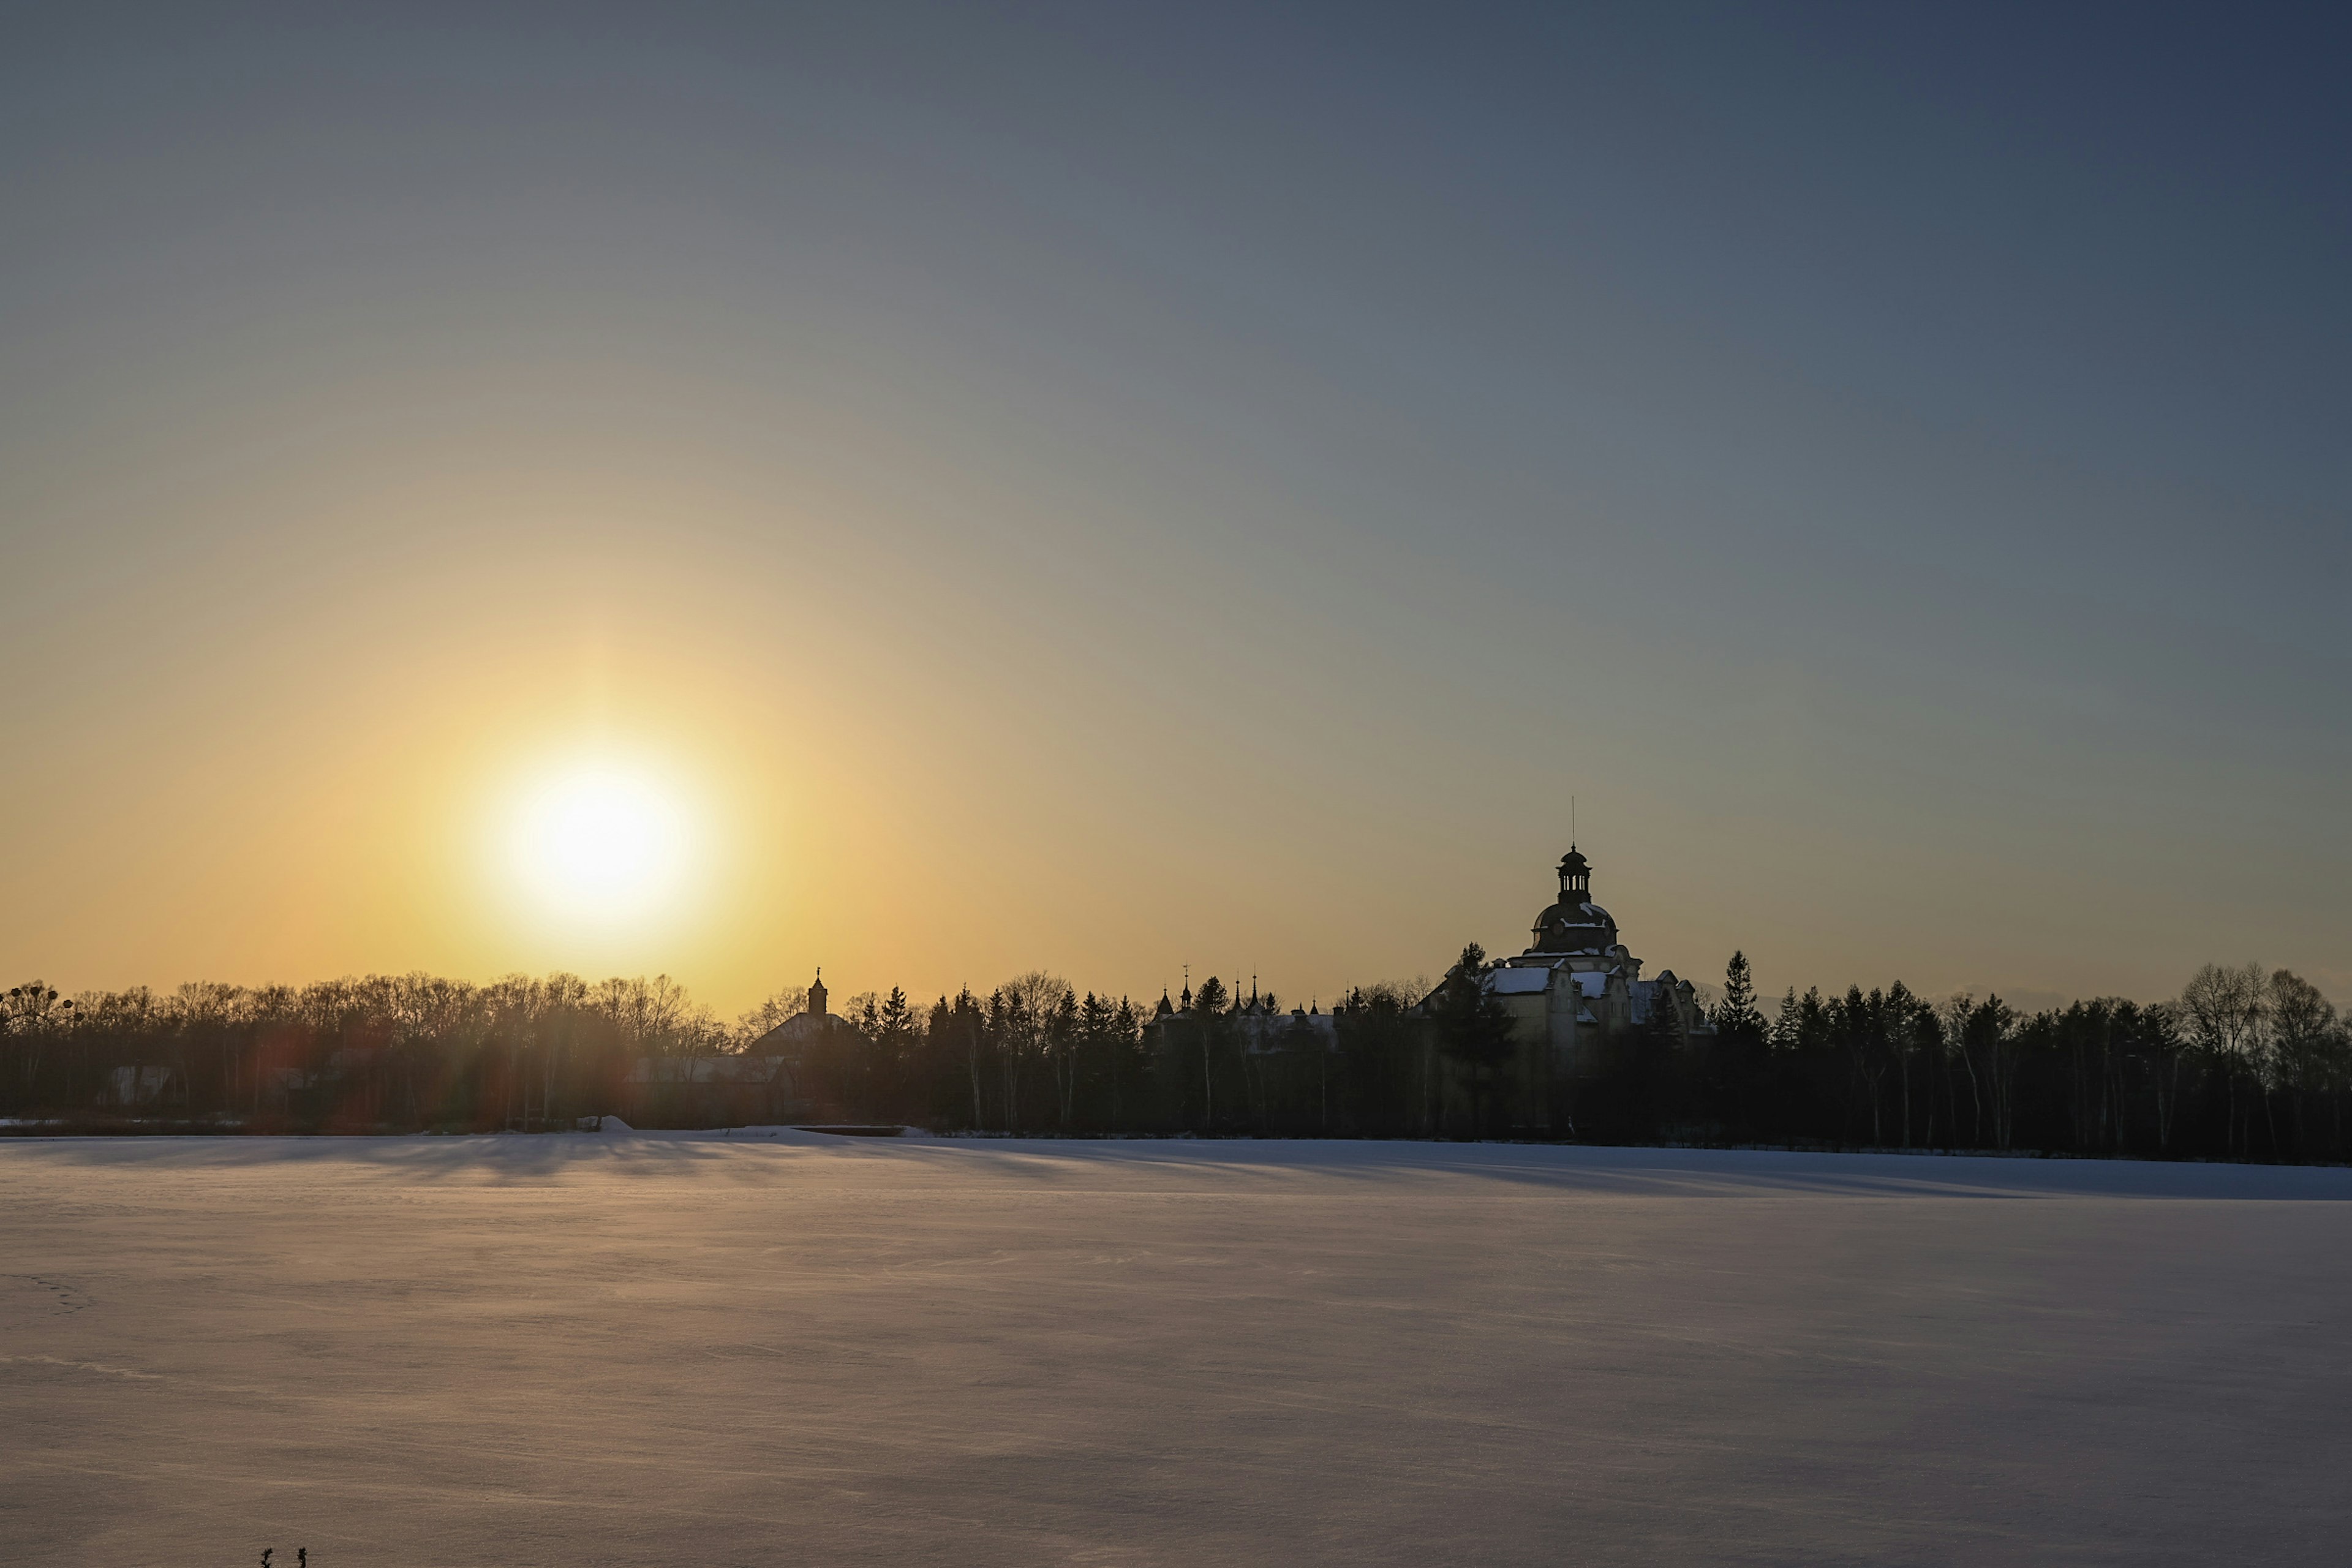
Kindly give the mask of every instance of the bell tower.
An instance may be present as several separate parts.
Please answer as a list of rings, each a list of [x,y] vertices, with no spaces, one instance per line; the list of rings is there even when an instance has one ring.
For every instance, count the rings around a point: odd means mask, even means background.
[[[1560,900],[1563,904],[1581,904],[1590,902],[1590,862],[1573,846],[1559,862]]]
[[[822,1018],[828,1013],[828,992],[822,980],[822,971],[820,965],[816,972],[816,977],[808,991],[806,1012],[814,1016]]]

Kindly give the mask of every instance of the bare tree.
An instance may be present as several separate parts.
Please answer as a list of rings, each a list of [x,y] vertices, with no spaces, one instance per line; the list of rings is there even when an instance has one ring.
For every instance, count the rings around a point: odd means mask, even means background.
[[[1019,1081],[1024,1068],[1033,1064],[1046,1065],[1052,1023],[1071,989],[1067,982],[1045,971],[1030,971],[1005,983],[999,992],[1004,997],[1003,1037],[1000,1042],[1000,1060],[1005,1089],[1005,1113],[1008,1131],[1015,1125]]]
[[[2227,1100],[2227,1134],[2231,1150],[2237,1147],[2238,1102],[2237,1085],[2242,1073],[2259,1075],[2267,986],[2262,965],[2252,962],[2240,965],[2206,964],[2200,968],[2184,988],[2178,1005],[2191,1041],[2221,1071]]]
[[[805,986],[789,985],[780,989],[753,1008],[740,1016],[735,1032],[740,1047],[746,1047],[783,1022],[804,1012],[807,1006],[808,990]]]
[[[2016,1083],[2021,1043],[2016,1013],[1995,994],[1967,1007],[1960,1016],[1958,1047],[1970,1072],[1972,1086],[1980,1079],[1992,1122],[1995,1147],[2007,1151],[2014,1135]]]
[[[1059,1127],[1066,1133],[1072,1122],[1084,1041],[1080,1006],[1076,992],[1066,984],[1044,1022],[1043,1037],[1045,1058],[1055,1088]]]
[[[1983,1096],[1974,1060],[1967,1047],[1968,1022],[1978,1005],[1971,993],[1960,992],[1952,994],[1935,1008],[1948,1060],[1956,1057],[1961,1063],[1970,1088],[1972,1114],[1970,1142],[1979,1147],[1983,1146]]]
[[[2308,1156],[2309,1142],[2305,1106],[2310,1094],[2326,1084],[2340,1030],[2336,1010],[2315,986],[2290,971],[2280,968],[2267,981],[2267,1005],[2271,1050],[2281,1081],[2289,1092],[2298,1158]]]
[[[684,989],[665,973],[651,979],[613,977],[598,984],[590,994],[591,1005],[611,1020],[625,1046],[634,1055],[675,1055],[689,1050],[702,1040],[702,1016]]]
[[[0,1030],[17,1044],[24,1082],[29,1090],[37,1083],[44,1048],[70,1025],[76,1003],[61,997],[56,988],[37,980],[11,988],[0,1001]]]

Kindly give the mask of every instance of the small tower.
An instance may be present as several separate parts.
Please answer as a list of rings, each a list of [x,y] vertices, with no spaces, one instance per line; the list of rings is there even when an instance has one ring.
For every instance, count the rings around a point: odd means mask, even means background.
[[[1573,846],[1559,862],[1560,900],[1563,904],[1581,904],[1590,902],[1590,865],[1586,858]]]
[[[816,977],[808,991],[806,1011],[809,1015],[821,1018],[826,1016],[828,1009],[828,992],[822,980],[822,971],[820,965],[816,972]]]

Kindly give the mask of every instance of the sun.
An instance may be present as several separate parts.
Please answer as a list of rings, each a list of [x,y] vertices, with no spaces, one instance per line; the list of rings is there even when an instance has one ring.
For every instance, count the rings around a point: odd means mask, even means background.
[[[606,925],[635,921],[663,912],[677,900],[689,869],[693,847],[690,816],[677,790],[646,770],[612,763],[571,763],[523,791],[512,823],[512,865],[520,884],[543,911],[570,922]]]

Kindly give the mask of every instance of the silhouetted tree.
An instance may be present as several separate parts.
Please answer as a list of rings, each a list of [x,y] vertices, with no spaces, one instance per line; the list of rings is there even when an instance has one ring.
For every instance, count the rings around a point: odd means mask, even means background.
[[[1500,1003],[1482,984],[1487,964],[1483,948],[1475,942],[1467,944],[1438,989],[1431,1010],[1441,1053],[1467,1069],[1474,1102],[1474,1131],[1482,1138],[1489,1132],[1488,1109],[1498,1068],[1513,1052],[1511,1018]]]
[[[2265,1016],[2266,977],[2258,963],[2238,965],[2203,964],[2184,988],[2179,1003],[2192,1047],[2201,1054],[2210,1075],[2219,1079],[2224,1088],[2225,1148],[2233,1155],[2243,1146],[2239,1131],[2241,1083],[2257,1074]]]
[[[1767,1103],[1770,1069],[1768,1022],[1759,1008],[1749,966],[1742,952],[1736,951],[1727,964],[1723,992],[1711,1015],[1716,1037],[1706,1043],[1704,1113],[1723,1137],[1743,1142],[1757,1139],[1769,1114]]]
[[[544,1129],[623,1110],[647,1125],[715,1125],[759,1102],[951,1129],[1051,1128],[1070,1131],[1261,1129],[1361,1135],[1424,1135],[1443,1131],[1450,1095],[1469,1102],[1468,1131],[1493,1133],[1498,1100],[1546,1089],[1518,1078],[1507,1014],[1483,985],[1485,954],[1472,948],[1441,983],[1368,986],[1345,994],[1326,1032],[1304,1016],[1236,1018],[1224,984],[1204,982],[1192,1011],[1150,1027],[1130,1004],[1033,972],[982,998],[966,989],[919,1014],[900,990],[850,998],[841,1023],[764,1048],[784,1054],[790,1083],[711,1072],[802,997],[788,989],[728,1030],[667,977],[508,976],[480,985],[414,973],[251,988],[195,983],[162,995],[142,986],[66,998],[52,984],[26,983],[0,994],[0,1116],[100,1126],[109,1118],[266,1130]],[[1905,985],[1786,993],[1768,1027],[1743,954],[1738,954],[1705,1031],[1686,1039],[1671,997],[1643,997],[1634,1028],[1583,1049],[1598,1078],[1562,1074],[1549,1084],[1553,1126],[1563,1135],[2318,1161],[2352,1157],[2343,1114],[2352,1093],[2352,1035],[2331,1001],[2292,971],[2207,965],[2171,1004],[2098,997],[2021,1016],[1996,997],[1955,996],[1931,1009]]]
[[[1221,981],[1213,974],[1195,991],[1192,1005],[1192,1023],[1199,1052],[1202,1092],[1202,1125],[1204,1130],[1214,1123],[1214,1083],[1229,1027],[1229,994]]]
[[[1335,1033],[1342,1076],[1342,1110],[1351,1130],[1362,1135],[1383,1136],[1426,1131],[1418,1119],[1422,1100],[1416,1093],[1415,1058],[1421,1054],[1407,1010],[1413,999],[1408,987],[1378,984],[1354,991],[1335,1012]]]
[[[1760,1040],[1765,1033],[1765,1019],[1756,1005],[1756,994],[1749,964],[1741,951],[1735,951],[1727,963],[1724,987],[1710,1019],[1720,1033],[1751,1036]]]

